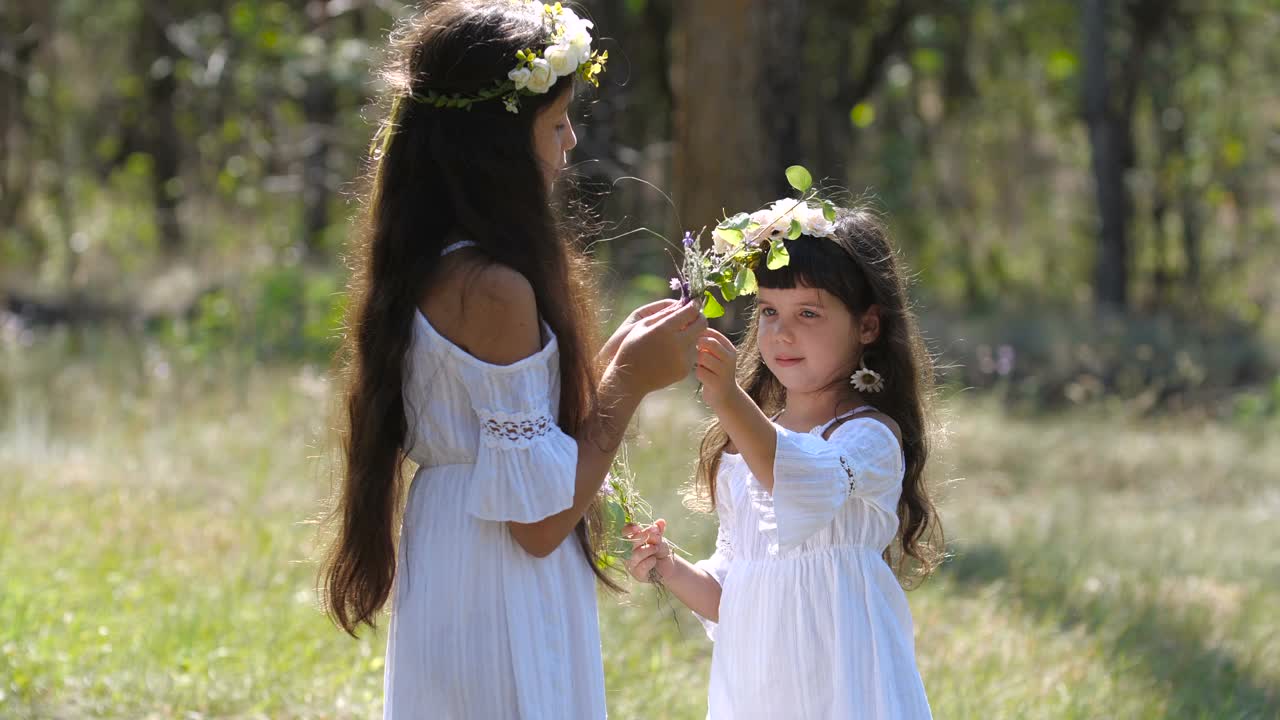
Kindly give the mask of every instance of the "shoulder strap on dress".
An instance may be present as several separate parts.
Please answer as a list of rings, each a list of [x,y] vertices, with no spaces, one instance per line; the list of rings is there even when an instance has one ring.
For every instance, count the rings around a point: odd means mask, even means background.
[[[840,415],[830,421],[824,426],[819,434],[824,440],[829,439],[830,435],[836,428],[860,414],[867,411],[876,411],[875,407],[871,405],[864,405]]]

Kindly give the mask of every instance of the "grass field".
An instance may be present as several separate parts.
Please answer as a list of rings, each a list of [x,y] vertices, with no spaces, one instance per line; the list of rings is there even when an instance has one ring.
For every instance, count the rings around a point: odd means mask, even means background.
[[[139,717],[372,717],[380,714],[382,636],[352,640],[335,630],[318,611],[313,591],[315,527],[307,523],[329,488],[322,456],[329,392],[319,373],[303,369],[199,371],[148,355],[129,364],[65,360],[58,349],[0,347],[0,718]],[[937,718],[1280,718],[1280,448],[1276,430],[1185,420],[1133,420],[1097,410],[1047,418],[1017,418],[978,398],[949,400],[950,446],[939,454],[934,477],[948,480],[940,501],[953,557],[940,573],[911,595],[920,665]],[[645,587],[624,598],[600,596],[610,716],[621,718],[703,718],[711,646],[688,611],[671,612]],[[678,491],[688,478],[700,409],[685,386],[650,397],[642,411],[631,456],[644,494],[671,523],[670,536],[699,557],[714,543],[714,521],[681,508]]]

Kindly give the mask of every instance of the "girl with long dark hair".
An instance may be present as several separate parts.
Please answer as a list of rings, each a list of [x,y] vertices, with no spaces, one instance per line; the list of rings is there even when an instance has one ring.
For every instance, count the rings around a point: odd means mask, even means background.
[[[354,251],[356,267],[346,331],[342,475],[333,506],[334,537],[321,576],[327,612],[347,633],[375,623],[384,604],[392,606],[385,673],[385,718],[603,718],[605,699],[595,596],[600,532],[597,497],[627,423],[643,395],[684,378],[694,365],[696,338],[706,326],[697,303],[656,302],[634,311],[600,351],[593,353],[595,295],[584,259],[559,228],[550,190],[577,140],[568,116],[576,85],[593,84],[607,57],[591,48],[590,23],[559,5],[492,0],[436,3],[397,29],[386,77],[391,109],[375,142],[366,217]],[[401,469],[406,459],[419,466],[406,488]]]

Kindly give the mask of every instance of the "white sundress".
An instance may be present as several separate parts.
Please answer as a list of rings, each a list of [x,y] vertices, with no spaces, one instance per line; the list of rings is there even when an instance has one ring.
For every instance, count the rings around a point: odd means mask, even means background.
[[[533,522],[571,507],[575,489],[578,444],[557,426],[560,379],[557,339],[543,322],[545,345],[537,353],[507,366],[492,365],[469,354],[438,333],[423,314],[416,312],[403,385],[408,426],[407,453],[420,466],[410,485],[402,527],[384,676],[384,719],[428,718],[442,720],[595,720],[607,716],[594,576],[573,534],[546,558],[535,558],[516,544],[505,521]],[[465,241],[446,248],[445,253],[472,243]]]
[[[891,429],[873,418],[855,417],[838,426],[826,440],[822,436],[832,423],[870,408],[863,407],[803,434],[778,427],[773,494],[759,484],[739,454],[723,454],[717,478],[718,535],[715,554],[697,564],[722,584],[718,624],[700,617],[714,643],[707,716],[712,720],[787,719],[915,720],[932,717],[915,659],[912,621],[905,593],[881,553],[895,537],[904,463],[901,448]]]

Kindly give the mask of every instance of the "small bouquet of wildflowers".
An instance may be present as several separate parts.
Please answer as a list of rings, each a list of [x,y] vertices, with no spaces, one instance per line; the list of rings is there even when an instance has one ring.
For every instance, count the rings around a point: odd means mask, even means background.
[[[781,199],[753,213],[741,212],[721,220],[712,231],[712,248],[701,249],[701,233],[686,232],[683,241],[683,257],[678,269],[678,276],[671,279],[671,289],[680,291],[682,303],[701,296],[703,300],[703,313],[708,319],[724,315],[724,307],[710,290],[715,287],[726,304],[739,297],[755,294],[758,288],[754,270],[762,259],[770,270],[785,267],[790,259],[784,241],[797,239],[803,235],[829,237],[834,234],[835,207],[830,201],[818,198],[810,172],[802,166],[794,165],[786,169],[787,182],[800,193],[797,198]]]
[[[621,568],[631,548],[630,540],[622,535],[622,530],[628,525],[638,525],[652,520],[651,506],[639,495],[635,488],[634,477],[627,462],[626,447],[624,443],[615,459],[601,492],[605,497],[606,520],[608,527],[606,535],[610,540],[609,546],[601,550],[599,564],[603,568]],[[655,569],[651,569],[647,579],[657,591],[660,604],[666,603],[679,625],[678,616],[668,600],[666,587]],[[687,554],[673,542],[666,540],[672,550]]]

